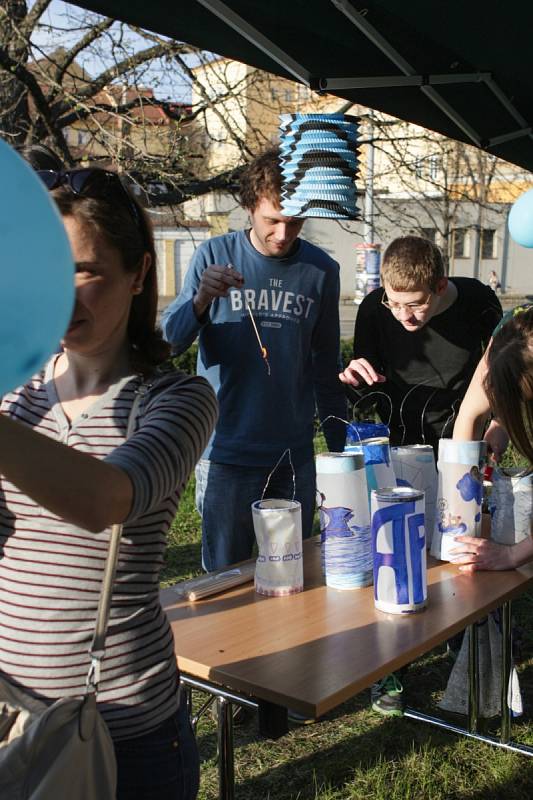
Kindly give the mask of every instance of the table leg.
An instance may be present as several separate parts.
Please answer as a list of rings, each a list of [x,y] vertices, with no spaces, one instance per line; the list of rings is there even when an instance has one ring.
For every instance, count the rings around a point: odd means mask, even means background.
[[[233,737],[233,721],[232,704],[224,697],[219,695],[217,698],[217,712],[218,724],[217,735],[219,766],[219,796],[220,800],[234,800],[234,760]]]
[[[288,718],[287,709],[281,706],[265,701],[259,701],[258,705],[259,729],[260,734],[266,738],[277,739],[288,733]]]
[[[469,732],[474,733],[478,731],[479,687],[479,675],[478,644],[477,627],[475,623],[467,627],[469,639],[469,659],[468,670],[469,682],[468,687],[469,689],[468,698]]]
[[[507,744],[510,740],[511,728],[511,710],[509,706],[508,695],[512,666],[512,636],[511,613],[511,602],[507,601],[501,608],[502,620],[502,655],[501,678],[501,722],[500,741]]]

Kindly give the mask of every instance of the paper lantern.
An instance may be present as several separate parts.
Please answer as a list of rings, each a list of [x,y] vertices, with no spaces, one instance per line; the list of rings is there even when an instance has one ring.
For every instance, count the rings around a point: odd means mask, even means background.
[[[253,524],[258,547],[255,575],[255,588],[258,593],[271,596],[283,596],[303,591],[303,559],[301,508],[299,501],[280,499],[264,499],[252,503]]]
[[[436,512],[436,520],[431,547],[432,555],[443,560],[454,560],[449,550],[456,546],[455,535],[479,536],[481,532],[481,512],[483,489],[482,472],[486,457],[487,445],[485,441],[462,441],[442,438],[439,442],[438,461],[438,482]]]
[[[358,170],[358,127],[357,118],[336,114],[283,114],[280,118],[280,154],[282,174],[282,213],[289,216],[334,218],[339,219],[356,219],[360,216],[356,203],[356,192],[355,181]]]
[[[533,517],[533,474],[524,474],[518,468],[510,473],[505,473],[498,469],[494,469],[492,476],[492,488],[489,503],[489,509],[491,516],[491,538],[500,543],[510,545],[517,543],[530,536],[531,524]]]
[[[424,513],[424,493],[408,487],[393,487],[372,492],[372,538],[375,606],[380,610],[395,614],[410,613],[423,609],[427,603],[427,576]]]
[[[370,533],[370,521],[367,494],[366,476],[363,454],[347,453],[323,453],[316,456],[317,491],[322,499],[320,507],[321,549],[323,569],[327,585],[339,589],[355,589],[372,583],[372,559]]]
[[[392,465],[396,476],[398,486],[407,486],[424,492],[425,500],[425,514],[426,546],[430,546],[435,521],[437,492],[437,473],[433,448],[429,445],[414,444],[416,445],[396,446],[391,448]]]

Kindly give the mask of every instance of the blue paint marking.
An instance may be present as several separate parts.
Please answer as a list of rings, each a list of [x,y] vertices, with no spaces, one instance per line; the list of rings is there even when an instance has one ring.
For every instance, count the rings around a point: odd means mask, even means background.
[[[377,594],[379,569],[383,566],[392,567],[395,573],[396,601],[399,605],[409,604],[407,556],[405,545],[405,525],[407,524],[408,530],[413,582],[413,601],[418,604],[424,601],[424,590],[422,556],[425,546],[425,531],[421,536],[419,531],[424,529],[424,513],[415,513],[415,501],[392,504],[375,512],[372,519],[372,546],[374,557],[374,591],[376,600],[380,600]],[[393,553],[381,553],[377,551],[376,543],[379,530],[388,523],[392,523]]]
[[[474,500],[479,505],[481,505],[482,499],[483,486],[480,480],[470,474],[468,471],[458,482],[456,486],[460,493],[463,500],[467,502]]]

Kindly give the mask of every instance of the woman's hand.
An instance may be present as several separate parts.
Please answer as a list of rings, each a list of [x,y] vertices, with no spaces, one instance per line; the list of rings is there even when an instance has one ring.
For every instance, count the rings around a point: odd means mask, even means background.
[[[344,371],[338,374],[341,382],[357,387],[364,382],[370,386],[376,383],[382,383],[386,381],[386,377],[376,371],[370,363],[365,358],[359,358],[351,361]]]
[[[507,448],[509,443],[509,437],[506,431],[496,419],[493,419],[484,435],[484,440],[488,443],[489,452],[492,452],[495,461],[499,462]]]
[[[514,546],[500,544],[486,538],[465,536],[455,536],[457,546],[452,548],[449,552],[454,564],[460,565],[460,571],[471,573],[480,570],[506,570],[515,568],[517,565],[514,558]]]

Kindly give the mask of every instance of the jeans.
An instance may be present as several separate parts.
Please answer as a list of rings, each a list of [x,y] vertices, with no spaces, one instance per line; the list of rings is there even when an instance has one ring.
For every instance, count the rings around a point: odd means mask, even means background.
[[[202,563],[207,572],[218,569],[251,557],[255,540],[251,504],[261,498],[271,467],[256,467],[222,464],[202,459],[196,467],[196,505],[202,517]],[[311,536],[315,506],[316,478],[314,459],[295,468],[295,497],[302,505],[302,533],[304,538]],[[265,497],[291,499],[293,494],[293,476],[289,464],[277,468],[270,480]]]
[[[153,731],[139,737],[114,742],[118,776],[117,800],[192,800],[196,798],[199,786],[199,757],[195,738],[189,721],[184,695],[178,711]]]

